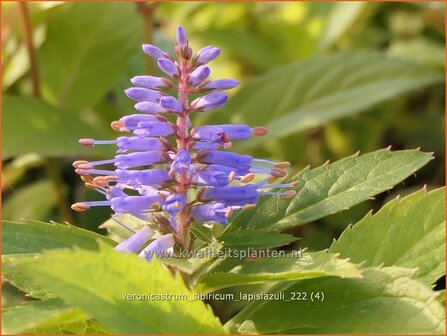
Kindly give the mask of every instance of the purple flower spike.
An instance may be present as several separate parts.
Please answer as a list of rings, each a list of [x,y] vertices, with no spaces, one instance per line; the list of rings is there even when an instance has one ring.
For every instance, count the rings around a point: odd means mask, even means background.
[[[213,60],[219,56],[221,51],[219,50],[221,49],[211,46],[207,46],[207,47],[200,49],[197,53],[193,61],[195,64],[200,65],[205,64]]]
[[[179,113],[183,112],[183,107],[181,103],[175,98],[170,96],[166,96],[166,97],[161,98],[160,102],[159,102],[161,106],[162,107],[170,112]]]
[[[180,75],[179,70],[173,61],[170,60],[166,58],[159,58],[158,61],[159,68],[165,73],[171,77],[176,78],[178,78]]]
[[[210,90],[224,90],[231,89],[239,85],[239,81],[232,79],[220,79],[216,80],[213,80],[208,82],[204,85],[202,87],[203,89]]]
[[[184,48],[187,46],[188,42],[187,35],[184,29],[180,26],[177,29],[177,44],[180,48]]]
[[[137,101],[156,102],[160,100],[164,95],[161,92],[149,89],[143,88],[130,88],[125,90],[124,89],[125,94],[130,98]]]
[[[225,94],[220,92],[215,92],[199,98],[195,100],[191,103],[192,108],[193,108],[197,111],[204,111],[217,108],[223,106],[226,102],[228,98],[229,97]]]
[[[72,205],[74,211],[83,211],[96,206],[110,207],[116,215],[126,213],[153,224],[161,236],[144,247],[153,232],[147,226],[117,246],[117,250],[133,252],[148,260],[161,254],[172,254],[182,248],[188,248],[196,237],[189,232],[192,224],[210,222],[227,225],[232,213],[254,207],[260,195],[270,195],[288,198],[295,197],[295,183],[274,183],[277,179],[287,176],[286,169],[290,164],[286,162],[274,162],[227,151],[233,140],[246,140],[254,136],[264,136],[267,132],[267,128],[238,124],[205,125],[192,128],[192,114],[222,107],[229,97],[221,91],[236,87],[240,83],[233,79],[219,79],[209,80],[211,70],[206,64],[220,55],[220,49],[210,46],[200,49],[195,55],[189,44],[187,35],[183,27],[178,27],[175,49],[176,60],[162,50],[152,45],[143,45],[144,52],[157,60],[159,67],[169,78],[149,76],[135,76],[130,80],[134,86],[124,91],[129,98],[137,101],[135,108],[139,113],[124,116],[111,123],[112,130],[126,134],[115,139],[98,140],[85,138],[79,141],[82,145],[90,148],[100,145],[116,145],[117,153],[114,157],[93,161],[78,160],[73,163],[75,170],[87,187],[98,191],[106,199],[95,201],[80,202]],[[180,245],[173,250],[174,243]],[[166,91],[175,90],[175,94]]]
[[[202,82],[210,75],[210,71],[209,67],[205,66],[201,65],[203,66],[200,66],[196,69],[189,75],[187,80],[189,85],[194,86],[198,85]]]
[[[175,242],[174,238],[172,234],[168,234],[158,238],[149,244],[145,249],[140,252],[139,256],[149,261],[155,256],[156,257],[160,257],[164,256],[169,249],[174,246]]]
[[[117,245],[115,248],[115,250],[123,252],[131,252],[135,253],[139,251],[146,241],[150,239],[154,234],[154,231],[146,225],[138,231],[138,232],[134,233],[131,237]]]
[[[157,60],[161,58],[170,58],[169,54],[168,54],[159,48],[155,46],[148,44],[143,44],[142,47],[143,51],[149,56]]]

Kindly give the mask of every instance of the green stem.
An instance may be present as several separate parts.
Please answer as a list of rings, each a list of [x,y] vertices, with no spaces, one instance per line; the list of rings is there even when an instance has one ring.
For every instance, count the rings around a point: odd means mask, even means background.
[[[23,25],[23,39],[27,49],[28,56],[30,67],[30,73],[34,98],[39,99],[41,98],[41,93],[36,51],[33,44],[33,36],[32,27],[27,2],[23,1],[18,3],[20,9],[22,25]],[[61,220],[65,222],[73,222],[73,218],[70,210],[68,206],[68,201],[65,194],[63,179],[59,167],[59,160],[54,158],[46,158],[45,163],[48,176],[52,182],[57,201],[58,212]]]

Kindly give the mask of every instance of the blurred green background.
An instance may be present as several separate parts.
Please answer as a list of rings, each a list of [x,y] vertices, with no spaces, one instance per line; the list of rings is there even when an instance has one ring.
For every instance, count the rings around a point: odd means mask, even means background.
[[[443,2],[316,2],[208,3],[204,2],[122,3],[78,3],[34,2],[27,4],[28,18],[19,4],[2,2],[2,112],[2,206],[4,219],[27,218],[46,221],[68,222],[97,232],[101,223],[110,218],[110,209],[94,209],[78,214],[70,210],[70,203],[81,200],[98,199],[99,195],[85,188],[70,164],[75,160],[113,156],[113,148],[84,149],[76,140],[85,137],[104,139],[115,137],[109,126],[111,121],[133,111],[133,103],[121,92],[130,85],[129,78],[143,74],[159,74],[152,60],[141,51],[141,43],[152,43],[172,53],[176,25],[183,25],[189,34],[190,44],[195,50],[210,44],[220,47],[223,54],[211,64],[213,78],[237,78],[242,84],[240,88],[230,91],[230,102],[226,108],[196,116],[194,123],[246,122],[254,126],[268,126],[271,131],[267,137],[234,146],[239,152],[292,163],[291,172],[343,158],[359,151],[363,153],[390,146],[394,149],[418,148],[435,153],[435,159],[403,184],[387,193],[344,212],[294,229],[293,233],[302,239],[298,244],[311,250],[326,248],[348,224],[353,223],[397,194],[404,195],[427,184],[429,188],[445,185],[444,115],[445,105],[444,73],[445,69],[445,8]],[[21,298],[8,289],[4,293],[6,306]],[[26,44],[31,35],[36,67],[30,67],[29,49]],[[231,315],[235,305],[220,313]]]

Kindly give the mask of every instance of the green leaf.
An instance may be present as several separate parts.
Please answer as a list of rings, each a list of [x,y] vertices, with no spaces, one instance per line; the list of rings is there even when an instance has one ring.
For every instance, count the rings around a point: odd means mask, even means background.
[[[3,112],[2,129],[3,133],[2,158],[6,159],[14,156],[31,153],[36,153],[47,156],[59,156],[84,155],[93,153],[78,143],[78,139],[83,135],[95,138],[107,138],[107,133],[96,128],[90,126],[81,120],[77,114],[53,107],[41,101],[32,98],[11,96],[5,95],[2,102]],[[110,152],[105,148],[98,148],[102,154]],[[97,150],[94,154],[98,154]]]
[[[51,251],[37,258],[22,262],[17,265],[18,268],[50,289],[67,302],[82,309],[88,314],[116,332],[129,334],[166,333],[214,333],[223,334],[224,330],[209,308],[202,302],[194,299],[194,294],[187,289],[179,277],[174,278],[156,259],[150,263],[132,254],[120,253],[104,246],[99,253],[85,250],[67,251]],[[147,294],[172,296],[164,299],[131,299],[133,294],[137,295]]]
[[[275,281],[305,279],[332,276],[354,278],[360,278],[361,274],[357,266],[351,263],[346,259],[340,259],[335,255],[324,252],[308,253],[302,253],[302,251],[295,251],[296,255],[289,255],[276,258],[270,257],[244,261],[234,268],[227,272],[219,272],[213,273],[203,279],[198,288],[199,291],[212,291],[223,288],[239,285],[257,284]]]
[[[391,188],[412,174],[432,159],[432,153],[425,153],[415,150],[391,151],[387,149],[382,149],[368,154],[351,156],[331,164],[327,164],[313,169],[304,169],[289,180],[300,182],[296,188],[297,194],[292,200],[283,200],[277,196],[263,198],[258,204],[256,209],[244,212],[237,216],[227,229],[231,231],[243,229],[259,229],[280,230],[304,224],[349,208],[378,194]]]
[[[298,239],[289,234],[281,234],[281,233],[264,230],[242,230],[226,233],[219,237],[219,240],[223,241],[224,245],[224,248],[240,248],[244,249],[251,248],[255,249],[266,248],[272,248],[287,245],[294,241]]]
[[[355,54],[341,54],[325,57],[316,57],[306,61],[291,64],[277,68],[251,81],[241,89],[219,113],[210,114],[209,123],[219,123],[228,122],[227,117],[232,114],[232,122],[243,123],[256,126],[261,121],[270,130],[266,136],[254,138],[235,145],[238,149],[251,147],[307,129],[324,124],[332,120],[360,112],[378,103],[407,92],[443,81],[443,76],[428,68],[374,53],[359,53]]]
[[[33,330],[35,334],[47,334],[63,335],[68,334],[91,335],[104,334],[108,335],[113,334],[112,331],[101,324],[93,320],[85,320],[81,321],[71,322],[65,323],[61,323],[57,325],[49,326],[44,325],[37,328]]]
[[[58,321],[63,320],[72,322],[85,320],[87,318],[84,314],[69,307],[59,299],[51,299],[42,301],[37,300],[28,302],[21,305],[7,308],[2,313],[2,334],[19,334],[25,332],[32,333],[33,329],[43,325],[49,326],[58,324]]]
[[[135,5],[130,3],[72,3],[64,6],[49,20],[47,30],[47,37],[38,54],[39,66],[47,98],[58,106],[64,106],[76,110],[96,104],[116,83],[120,75],[125,69],[132,53],[141,50],[140,44],[142,32],[142,24]]]
[[[2,217],[16,220],[22,218],[27,218],[44,219],[45,217],[53,207],[56,201],[56,198],[53,185],[49,180],[43,179],[25,186],[17,190],[8,198],[3,202]],[[45,194],[45,198],[41,196]]]
[[[23,258],[28,258],[37,256],[37,254],[32,254],[8,255],[2,255],[2,274],[5,280],[9,282],[16,287],[29,296],[40,299],[47,299],[56,297],[49,290],[39,285],[29,277],[18,270],[14,267],[19,260]]]
[[[84,249],[94,250],[98,249],[98,240],[112,246],[116,245],[115,242],[101,235],[70,225],[65,225],[54,223],[47,223],[36,221],[15,222],[4,220],[2,223],[2,251],[3,255],[17,254],[38,253],[43,250],[67,247],[78,247]]]
[[[198,238],[209,245],[214,245],[218,243],[218,242],[214,235],[213,234],[212,230],[207,227],[203,225],[199,224],[200,225],[192,225],[190,228],[193,234]]]
[[[397,198],[388,203],[374,215],[370,213],[352,227],[348,227],[342,234],[338,240],[331,245],[330,252],[340,253],[342,257],[348,257],[354,262],[365,262],[365,266],[383,265],[388,266],[394,265],[411,268],[419,268],[417,278],[426,284],[431,285],[445,273],[445,188],[440,188],[427,193],[425,188],[402,199]]]
[[[239,333],[251,334],[262,333],[299,334],[363,334],[367,333],[380,334],[445,334],[445,312],[442,305],[436,300],[437,294],[423,284],[410,278],[413,272],[404,268],[390,267],[380,269],[374,268],[365,271],[363,279],[319,278],[278,284],[270,289],[268,293],[284,293],[285,300],[273,300],[257,301],[250,304],[225,325],[231,334]]]
[[[334,4],[333,9],[328,17],[326,26],[319,45],[319,49],[324,49],[329,47],[336,42],[357,22],[370,15],[377,6],[375,3],[365,2],[339,2]]]

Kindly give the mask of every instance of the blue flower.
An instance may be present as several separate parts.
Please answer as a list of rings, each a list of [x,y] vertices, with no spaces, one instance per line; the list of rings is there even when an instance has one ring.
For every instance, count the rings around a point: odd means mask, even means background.
[[[233,213],[255,206],[261,195],[275,195],[285,198],[295,196],[294,183],[272,183],[277,179],[285,176],[288,163],[257,159],[251,156],[227,151],[234,141],[243,141],[255,136],[262,136],[268,132],[265,128],[239,124],[202,125],[191,129],[190,114],[219,108],[227,102],[228,96],[221,91],[236,87],[240,83],[233,79],[208,79],[211,72],[206,64],[219,56],[221,49],[211,46],[200,49],[195,55],[190,47],[185,29],[178,27],[175,50],[176,60],[168,53],[152,45],[143,45],[143,51],[156,60],[160,68],[169,78],[149,76],[136,76],[131,79],[132,87],[123,91],[129,98],[137,101],[135,107],[136,113],[124,116],[110,124],[115,131],[125,133],[113,140],[80,139],[80,143],[87,147],[102,145],[115,145],[118,151],[114,158],[96,161],[77,161],[72,164],[88,188],[96,189],[106,200],[76,203],[71,207],[77,211],[83,211],[95,206],[109,206],[114,212],[114,216],[127,213],[144,220],[162,235],[145,247],[144,246],[154,233],[147,225],[116,247],[117,250],[133,252],[148,260],[161,253],[173,253],[173,245],[178,244],[180,248],[189,241],[189,228],[192,223],[211,222],[224,225],[228,223]],[[162,91],[176,89],[178,95],[174,97]],[[200,95],[190,103],[191,94]]]

